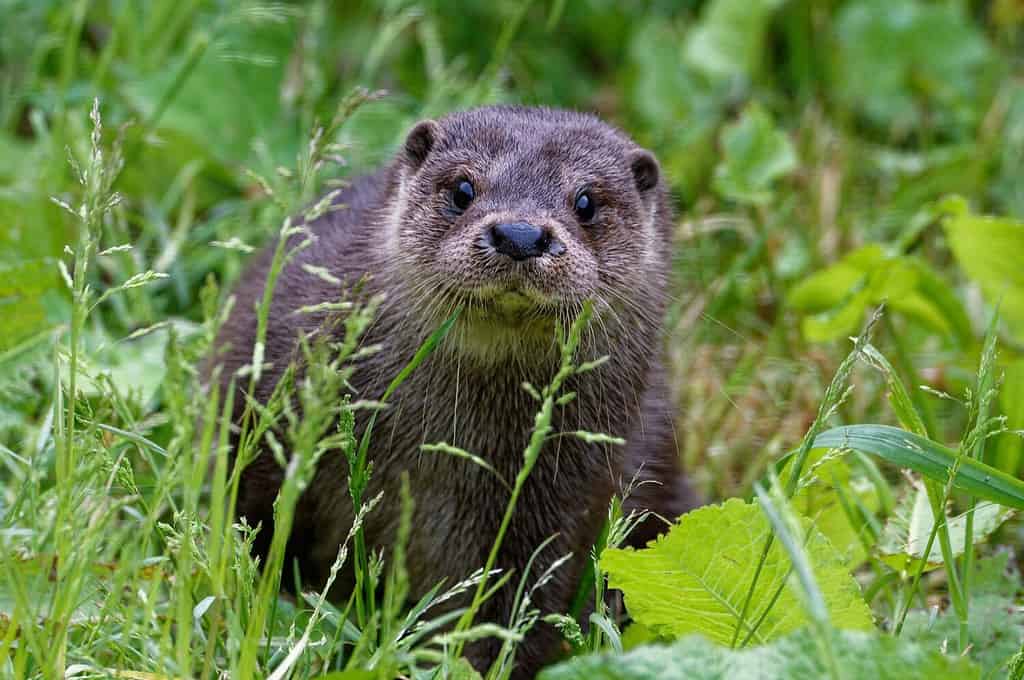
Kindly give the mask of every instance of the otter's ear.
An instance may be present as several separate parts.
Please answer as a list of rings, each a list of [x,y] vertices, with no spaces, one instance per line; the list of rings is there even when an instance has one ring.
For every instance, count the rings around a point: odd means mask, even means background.
[[[405,141],[403,149],[405,160],[413,171],[418,170],[440,138],[442,133],[439,124],[432,120],[425,120],[416,124],[408,134]]]
[[[658,163],[654,156],[649,151],[642,149],[637,149],[630,154],[629,159],[630,166],[637,188],[641,193],[645,193],[657,186],[659,180],[660,172]]]

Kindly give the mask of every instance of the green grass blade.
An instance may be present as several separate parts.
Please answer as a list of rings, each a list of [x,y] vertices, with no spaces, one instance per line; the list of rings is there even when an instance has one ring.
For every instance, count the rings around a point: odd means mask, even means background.
[[[855,425],[834,428],[818,435],[814,442],[814,447],[842,448],[860,451],[878,456],[897,466],[911,469],[931,479],[942,483],[946,482],[957,458],[955,451],[943,445],[907,431],[884,425]],[[954,487],[975,497],[1018,509],[1024,509],[1024,481],[1018,479],[976,460],[965,457],[960,460],[958,471],[953,481]]]

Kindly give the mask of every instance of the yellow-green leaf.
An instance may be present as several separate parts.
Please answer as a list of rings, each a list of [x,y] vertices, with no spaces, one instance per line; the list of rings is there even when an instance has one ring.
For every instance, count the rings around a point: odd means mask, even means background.
[[[758,507],[733,498],[720,505],[707,506],[684,515],[670,531],[645,550],[605,549],[600,566],[608,574],[610,587],[622,590],[631,616],[659,636],[673,638],[696,632],[722,644],[730,644],[763,546],[769,532],[769,523]],[[804,546],[834,626],[842,628],[866,630],[872,628],[872,619],[855,580],[851,576],[844,561],[822,533],[812,528]],[[763,613],[765,618],[752,639],[760,644],[801,628],[808,620],[795,593],[788,586],[765,614],[775,592],[790,576],[790,559],[777,541],[770,550],[752,598],[742,635]]]

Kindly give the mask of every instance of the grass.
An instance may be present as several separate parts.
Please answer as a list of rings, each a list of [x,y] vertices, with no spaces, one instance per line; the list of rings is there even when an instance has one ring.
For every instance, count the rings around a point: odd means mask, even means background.
[[[279,597],[280,584],[295,578],[277,539],[261,571],[249,556],[254,530],[234,519],[239,473],[225,462],[230,394],[196,399],[200,365],[230,304],[228,292],[250,252],[279,234],[303,234],[300,217],[314,218],[338,184],[386,159],[414,120],[496,100],[594,109],[657,152],[679,207],[666,341],[680,453],[695,486],[709,501],[755,497],[774,527],[757,548],[763,563],[777,537],[791,556],[829,673],[841,675],[842,644],[828,636],[829,620],[791,516],[808,517],[848,558],[882,634],[928,650],[960,650],[993,676],[1022,641],[1019,616],[990,632],[983,618],[999,581],[987,566],[1022,544],[1019,521],[985,525],[989,503],[953,485],[958,465],[988,464],[1019,477],[1024,423],[1023,282],[1013,276],[1024,215],[1024,60],[1020,57],[1023,15],[1013,2],[929,3],[903,0],[888,8],[869,0],[655,4],[641,9],[604,3],[469,2],[456,11],[432,3],[243,3],[73,1],[0,4],[0,345],[0,674],[13,677],[108,677],[118,669],[162,677],[305,677],[363,669],[378,677],[466,674],[463,645],[490,634],[504,641],[491,677],[508,677],[521,635],[538,620],[529,598],[539,584],[491,571],[503,536],[475,576],[410,603],[401,548],[416,489],[399,498],[364,498],[371,427],[356,441],[354,403],[337,402],[374,304],[347,310],[345,345],[303,347],[316,372],[284,384],[268,405],[248,404],[237,453],[243,462],[267,438],[287,471],[274,519],[285,527],[320,455],[333,446],[349,455],[352,500],[361,519],[381,502],[406,508],[398,548],[386,563],[363,542],[357,522],[336,563],[354,563],[360,583],[349,602],[331,602],[325,592]],[[914,514],[925,556],[939,545],[938,563],[884,547],[914,486],[894,467],[861,454],[820,454],[813,438],[830,424],[891,423],[957,450],[957,461],[924,484],[934,522]],[[670,634],[600,607],[588,623],[567,612],[555,618],[574,654],[610,653]],[[1000,227],[975,216],[1004,216],[1007,227],[968,254],[957,240],[946,195],[966,197],[975,234]],[[505,519],[545,437],[560,388],[558,375],[548,388],[537,386],[539,415]],[[474,620],[479,601],[506,579],[518,585],[519,603],[503,626]],[[757,577],[738,603],[733,646],[748,644],[771,608],[753,598]],[[613,510],[586,589],[604,593],[601,555],[633,520]],[[764,475],[794,447],[799,451],[781,490]],[[847,345],[884,302],[887,311],[849,355]],[[473,601],[464,611],[435,613],[460,593]],[[1019,606],[1019,583],[999,591],[1007,610]],[[563,349],[565,376],[575,371],[571,331]],[[258,380],[263,360],[258,342],[246,380]],[[443,326],[409,365],[410,371],[445,333]],[[474,455],[439,444],[425,455]],[[292,255],[281,238],[273,273]]]

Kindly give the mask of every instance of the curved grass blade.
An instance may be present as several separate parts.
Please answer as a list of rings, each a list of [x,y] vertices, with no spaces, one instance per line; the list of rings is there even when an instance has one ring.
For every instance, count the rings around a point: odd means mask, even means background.
[[[884,425],[854,425],[834,428],[817,435],[813,447],[850,449],[876,455],[897,466],[911,469],[935,481],[945,483],[958,457],[955,451],[943,445],[907,431]],[[1017,509],[1024,509],[1024,482],[1001,471],[967,456],[961,456],[953,487],[979,498]]]

